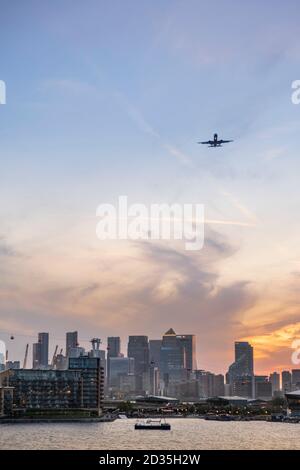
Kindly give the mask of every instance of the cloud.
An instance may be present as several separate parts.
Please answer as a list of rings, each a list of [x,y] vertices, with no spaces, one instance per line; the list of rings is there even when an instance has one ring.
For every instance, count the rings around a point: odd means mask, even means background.
[[[17,257],[21,255],[10,245],[9,244],[4,236],[0,236],[0,257],[4,258],[9,257]]]
[[[227,191],[222,191],[221,194],[227,198],[235,208],[237,208],[239,212],[247,218],[250,224],[254,224],[255,226],[258,221],[257,216],[251,211],[236,197]]]
[[[292,352],[293,354],[292,344],[295,339],[300,339],[300,322],[295,322],[297,323],[286,324],[278,328],[275,327],[272,331],[262,334],[245,337],[244,340],[250,341],[254,348],[256,362],[263,363],[266,370],[269,370],[275,362],[277,370],[296,368],[297,367],[292,361]]]
[[[6,256],[10,275],[5,277],[0,289],[0,310],[1,314],[0,329],[12,330],[15,334],[36,334],[38,330],[50,330],[53,341],[64,336],[65,331],[79,329],[81,337],[88,338],[97,333],[103,339],[110,335],[120,335],[125,345],[129,334],[147,334],[152,338],[158,338],[171,326],[179,333],[193,333],[197,335],[198,367],[217,371],[225,371],[233,359],[233,342],[246,337],[254,344],[257,355],[257,370],[262,370],[266,364],[273,368],[275,357],[279,364],[287,364],[289,349],[288,342],[280,343],[280,333],[286,326],[297,324],[299,297],[295,289],[289,302],[267,304],[274,295],[272,288],[260,292],[255,284],[244,277],[229,282],[222,275],[221,264],[232,261],[238,253],[238,247],[234,245],[222,234],[207,227],[204,248],[198,252],[186,252],[180,242],[147,241],[98,243],[91,247],[78,249],[65,241],[63,255],[58,246],[48,247],[47,251],[34,249],[29,256],[18,258],[18,266],[14,264],[12,255]],[[270,347],[270,355],[266,355],[268,345],[273,342],[275,347]],[[293,282],[297,282],[297,276],[292,276]],[[4,253],[11,253],[7,248]]]
[[[227,286],[222,286],[218,272],[219,262],[234,255],[237,250],[223,236],[208,228],[204,249],[196,253],[186,252],[178,242],[128,242],[107,244],[105,250],[90,249],[79,252],[66,244],[62,261],[60,252],[54,247],[46,253],[37,250],[28,257],[21,260],[21,266],[12,271],[13,282],[9,288],[2,285],[0,289],[0,311],[8,316],[6,324],[0,323],[0,328],[11,329],[17,334],[26,331],[30,333],[49,329],[53,338],[63,336],[65,330],[79,329],[84,337],[89,336],[98,330],[101,337],[113,334],[120,335],[125,341],[128,334],[143,333],[153,337],[160,337],[165,330],[172,325],[178,332],[197,333],[201,354],[201,364],[221,369],[216,357],[235,339],[238,313],[252,302],[253,296],[249,290],[247,282],[233,283]]]
[[[189,157],[183,152],[176,147],[167,143],[162,146],[169,152],[169,153],[177,158],[180,163],[190,166],[191,165],[191,161]]]
[[[140,109],[139,109],[132,103],[128,99],[125,95],[117,91],[114,95],[118,102],[125,108],[128,115],[136,125],[140,131],[158,140],[163,148],[168,151],[169,154],[174,157],[182,164],[187,166],[191,166],[191,158],[179,149],[173,144],[168,143],[164,138],[146,119]]]

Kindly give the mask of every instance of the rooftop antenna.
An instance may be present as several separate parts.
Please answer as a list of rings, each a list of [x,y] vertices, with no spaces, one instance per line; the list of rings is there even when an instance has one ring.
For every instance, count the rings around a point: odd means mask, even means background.
[[[93,338],[92,340],[91,338],[92,350],[95,351],[99,351],[100,345],[102,342],[100,338]]]

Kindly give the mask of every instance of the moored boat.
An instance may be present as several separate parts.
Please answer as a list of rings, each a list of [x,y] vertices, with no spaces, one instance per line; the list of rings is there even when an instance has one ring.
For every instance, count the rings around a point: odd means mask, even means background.
[[[171,425],[164,420],[160,419],[158,420],[149,419],[145,420],[139,421],[135,423],[135,429],[138,430],[169,430],[171,429]]]

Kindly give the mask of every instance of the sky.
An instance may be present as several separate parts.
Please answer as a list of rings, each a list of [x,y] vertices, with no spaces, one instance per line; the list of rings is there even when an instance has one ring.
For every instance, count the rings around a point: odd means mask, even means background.
[[[77,0],[28,0],[24,2],[0,0],[1,12],[0,45],[0,79],[6,82],[6,104],[0,106],[0,339],[6,341],[11,360],[23,358],[26,344],[35,341],[38,331],[50,331],[52,352],[56,344],[63,346],[65,331],[78,330],[81,344],[87,347],[90,337],[99,336],[105,346],[106,336],[121,336],[124,354],[128,334],[147,334],[151,339],[158,338],[171,327],[179,334],[196,334],[198,368],[224,373],[233,359],[233,345],[236,340],[250,341],[255,351],[255,371],[260,373],[293,368],[291,343],[300,337],[299,292],[300,272],[300,204],[298,143],[300,126],[300,107],[291,102],[292,82],[300,78],[299,4],[297,0],[259,2],[179,0],[152,2],[144,0],[81,1]],[[205,240],[203,249],[196,252],[186,251],[182,243],[175,241],[100,241],[96,235],[96,209],[100,203],[116,204],[119,196],[126,194],[130,203],[201,203],[205,211]],[[234,142],[216,150],[197,145],[197,141],[211,139],[214,132]]]

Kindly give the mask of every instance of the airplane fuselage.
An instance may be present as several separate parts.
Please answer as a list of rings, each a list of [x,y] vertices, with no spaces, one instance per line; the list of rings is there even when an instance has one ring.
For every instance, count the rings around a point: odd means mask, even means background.
[[[218,134],[216,133],[214,134],[213,145],[211,145],[215,147],[219,145],[220,147],[220,144],[218,140]]]
[[[228,140],[218,139],[218,135],[216,132],[213,136],[213,140],[209,140],[204,142],[198,142],[198,143],[207,145],[210,147],[221,147],[223,143],[224,144],[227,143],[232,142],[232,140]]]

